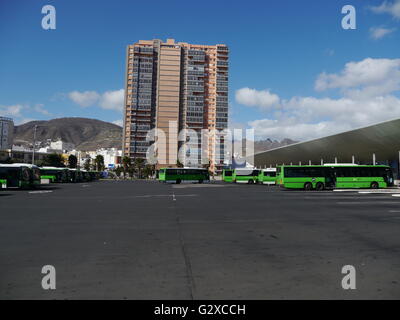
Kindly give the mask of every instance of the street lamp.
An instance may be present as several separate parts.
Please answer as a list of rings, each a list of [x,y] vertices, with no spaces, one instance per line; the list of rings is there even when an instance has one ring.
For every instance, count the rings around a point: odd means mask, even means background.
[[[33,143],[32,161],[32,165],[34,165],[35,154],[35,150],[36,138],[37,125],[35,125],[34,128]]]

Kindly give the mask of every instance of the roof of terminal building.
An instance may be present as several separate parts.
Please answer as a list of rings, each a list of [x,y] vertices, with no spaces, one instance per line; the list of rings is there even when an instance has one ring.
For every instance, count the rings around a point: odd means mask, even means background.
[[[373,154],[376,154],[376,161],[395,160],[399,160],[400,142],[400,119],[395,119],[357,129],[336,134],[325,137],[298,143],[258,153],[254,155],[254,165],[258,167],[279,164],[299,163],[306,164],[310,161],[314,164],[321,164],[321,158],[325,162],[335,163],[335,157],[338,162],[352,162],[352,156],[355,156],[355,162],[368,163],[372,163]],[[247,160],[252,162],[251,156]]]

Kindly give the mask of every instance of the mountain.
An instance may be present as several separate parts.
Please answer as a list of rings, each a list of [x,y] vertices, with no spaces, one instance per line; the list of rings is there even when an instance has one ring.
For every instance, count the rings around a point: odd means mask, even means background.
[[[36,141],[44,145],[48,139],[55,141],[59,139],[65,142],[73,143],[78,150],[87,151],[95,150],[101,148],[116,148],[121,149],[122,145],[122,128],[115,124],[94,119],[72,117],[74,118],[61,118],[44,121],[33,121],[14,127],[14,144],[28,146],[33,144],[33,138],[34,126],[37,125]],[[258,140],[254,142],[254,149],[255,153],[272,149],[292,144],[297,142],[290,139],[276,140],[267,139],[263,140]],[[245,139],[241,145],[245,147]]]
[[[268,138],[268,139],[254,141],[254,153],[257,153],[277,148],[293,144],[298,142],[299,141],[295,141],[288,138],[284,138],[282,141],[274,140]],[[242,139],[241,143],[240,141],[242,150],[242,154],[246,154],[246,139]],[[240,145],[235,145],[235,148],[240,148]]]
[[[281,141],[268,139],[255,141],[254,143],[254,147],[255,153],[269,150],[293,144],[299,142],[286,138],[282,140]]]
[[[19,145],[32,145],[33,139],[34,126],[37,125],[36,137],[36,141],[41,142],[43,146],[47,139],[54,141],[61,139],[62,141],[75,144],[76,148],[83,151],[95,150],[99,148],[116,148],[121,149],[122,145],[122,128],[115,124],[94,119],[73,117],[71,118],[61,118],[44,121],[31,121],[21,125],[14,127],[14,144]]]

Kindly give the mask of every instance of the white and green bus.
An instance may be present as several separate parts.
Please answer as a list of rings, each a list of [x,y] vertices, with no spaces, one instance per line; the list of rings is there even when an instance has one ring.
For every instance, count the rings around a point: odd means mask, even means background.
[[[225,182],[232,182],[233,180],[233,171],[235,170],[231,169],[223,169],[222,174],[222,180]]]
[[[40,185],[40,171],[38,167],[34,165],[22,163],[15,163],[13,164],[0,164],[0,179],[2,182],[2,189],[5,185],[6,188],[32,188]]]
[[[207,169],[199,168],[161,168],[158,172],[158,180],[161,182],[175,182],[177,185],[184,181],[189,182],[195,182],[202,183],[210,180],[209,173]]]
[[[277,169],[275,168],[267,168],[265,169],[261,169],[259,173],[258,180],[258,182],[259,184],[274,185],[276,184],[276,173]]]
[[[233,171],[232,181],[235,183],[241,183],[254,184],[258,183],[258,179],[260,171],[260,170],[252,168],[238,168]]]
[[[292,166],[282,166],[278,167],[277,182],[280,186],[287,188],[311,190],[313,189],[318,190],[341,188],[370,188],[375,189],[393,186],[394,183],[392,170],[389,166],[379,165],[334,164],[324,164],[326,165]]]
[[[69,178],[69,173],[68,168],[62,167],[64,168],[54,167],[41,167],[40,170],[42,183],[44,179],[45,180],[49,180],[52,183],[57,183],[68,182]]]

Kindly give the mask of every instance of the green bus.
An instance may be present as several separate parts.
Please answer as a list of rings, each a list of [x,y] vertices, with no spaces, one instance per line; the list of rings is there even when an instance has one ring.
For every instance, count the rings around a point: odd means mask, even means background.
[[[276,184],[276,173],[277,169],[275,168],[268,168],[264,169],[261,169],[258,176],[258,182],[259,184],[274,185]]]
[[[75,169],[68,169],[69,175],[69,181],[73,183],[82,182],[83,180],[82,172],[78,169],[74,168]]]
[[[94,181],[99,179],[100,177],[100,172],[96,171],[89,171],[89,173],[91,181]]]
[[[294,166],[282,166],[278,167],[277,174],[278,175],[277,182],[281,187],[290,188],[310,190],[314,189],[319,190],[339,188],[370,188],[374,189],[392,186],[394,182],[392,170],[389,166],[379,165],[334,164],[325,164],[326,165]]]
[[[222,176],[222,180],[225,182],[232,182],[233,180],[233,170],[231,169],[223,169]]]
[[[83,169],[81,171],[80,169],[81,177],[82,181],[85,182],[89,182],[90,180],[90,176],[89,172]]]
[[[69,175],[68,168],[48,167],[41,167],[40,169],[41,179],[47,179],[52,183],[61,183],[68,182],[69,180]]]
[[[40,185],[40,171],[38,167],[34,165],[22,163],[15,163],[13,164],[0,164],[0,180],[4,182],[2,182],[2,189],[4,184],[6,188],[32,188]]]
[[[258,179],[260,170],[251,168],[239,168],[234,170],[232,179],[234,183],[242,183],[253,184],[258,183]]]
[[[174,182],[178,184],[184,181],[194,182],[196,181],[199,183],[210,180],[209,173],[207,169],[197,168],[161,168],[158,173],[158,180],[161,182]]]

